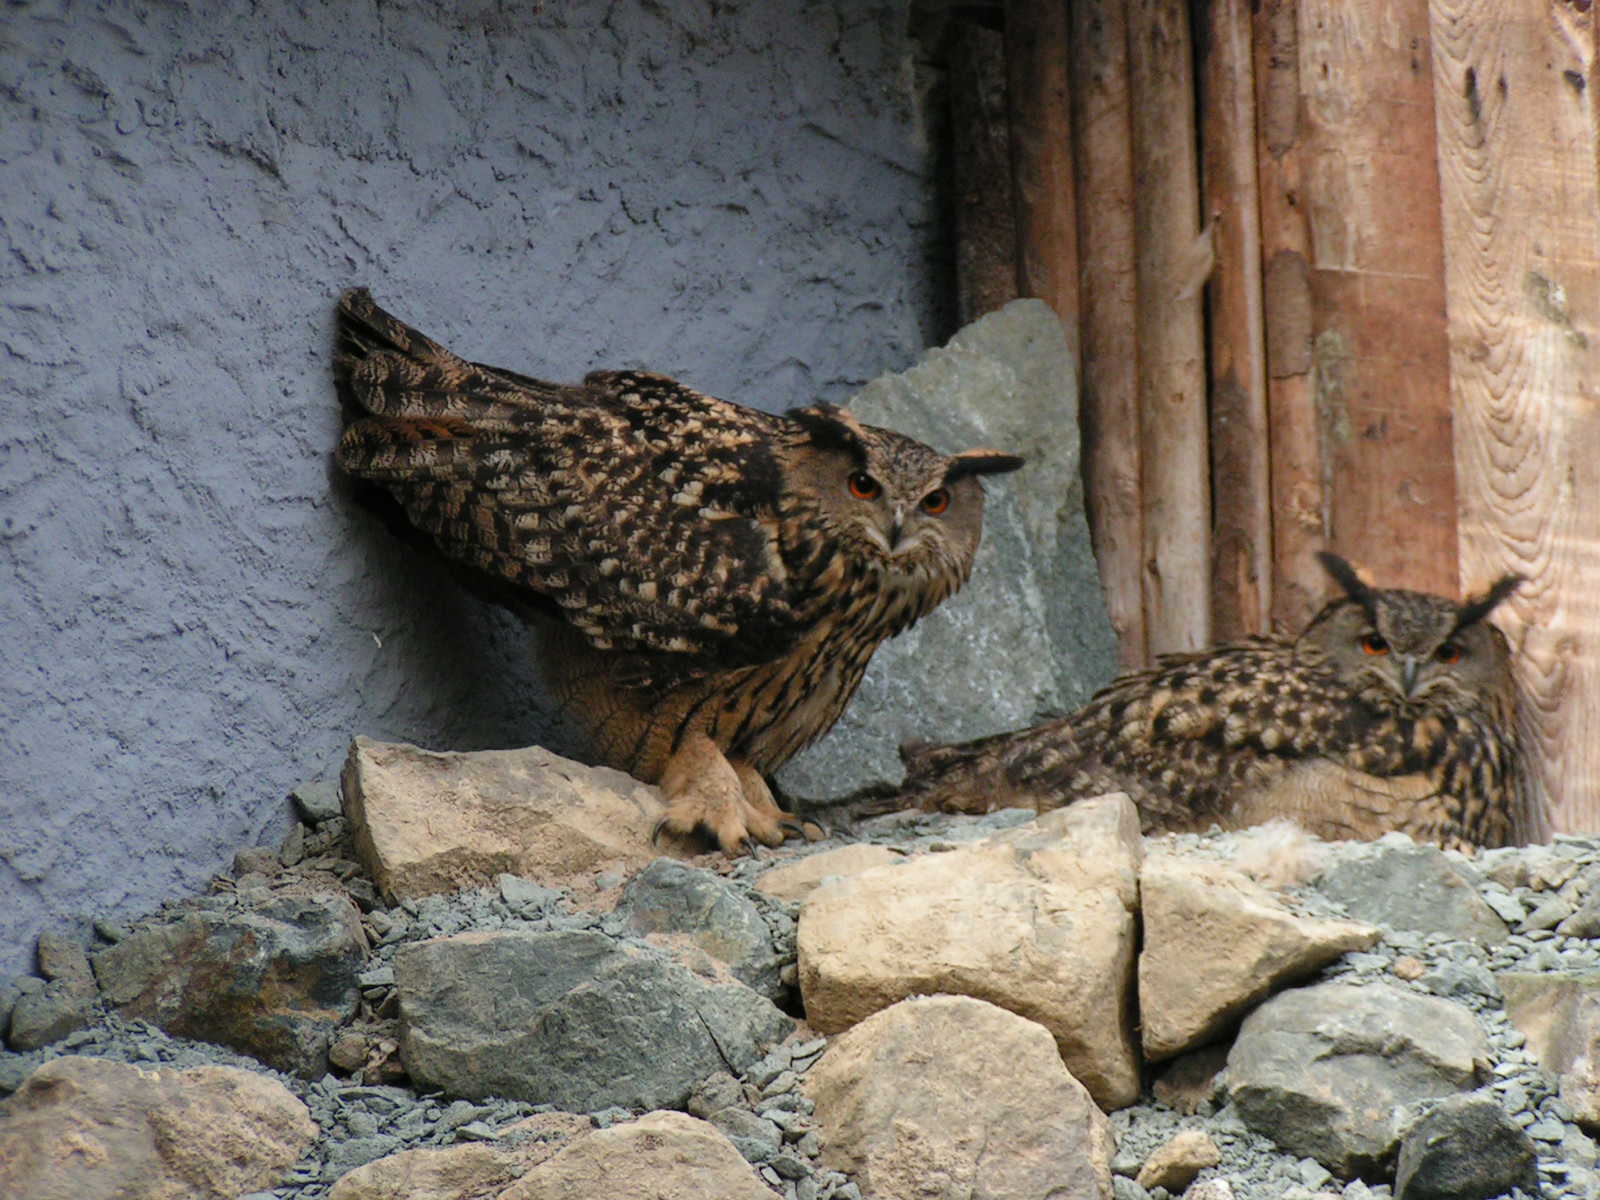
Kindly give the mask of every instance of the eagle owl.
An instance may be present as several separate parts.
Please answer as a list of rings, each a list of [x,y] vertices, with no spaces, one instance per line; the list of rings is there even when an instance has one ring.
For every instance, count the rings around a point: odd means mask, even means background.
[[[975,813],[1015,805],[1047,811],[1085,796],[1120,790],[1131,794],[1147,831],[1241,827],[1284,816],[1325,838],[1371,838],[1393,829],[1446,846],[1506,844],[1524,787],[1506,638],[1485,620],[1522,580],[1510,574],[1464,604],[1418,591],[1370,588],[1345,560],[1327,552],[1319,557],[1340,590],[1295,639],[1256,638],[1204,652],[1163,655],[1152,667],[1122,675],[1075,713],[1031,728],[953,745],[912,745],[901,750],[908,769],[897,806]]]
[[[780,842],[798,824],[775,803],[764,777],[832,726],[853,694],[877,645],[921,618],[960,587],[970,572],[982,529],[983,476],[1018,469],[1021,458],[981,448],[949,456],[823,403],[774,415],[702,395],[661,374],[603,370],[567,386],[464,360],[379,308],[363,288],[340,299],[335,365],[350,417],[336,454],[343,470],[386,493],[411,527],[467,571],[467,579],[538,626],[546,673],[557,696],[586,730],[597,759],[661,786],[668,806],[658,829],[708,832],[727,851]]]

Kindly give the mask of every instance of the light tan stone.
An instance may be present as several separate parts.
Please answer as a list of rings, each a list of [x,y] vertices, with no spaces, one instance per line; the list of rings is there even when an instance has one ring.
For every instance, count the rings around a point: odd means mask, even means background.
[[[1127,1105],[1139,1095],[1139,1066],[1131,1024],[1137,866],[1142,850],[1136,815],[1126,795],[1088,800],[1050,814],[1031,826],[954,851],[925,855],[896,866],[871,869],[815,891],[802,909],[798,932],[799,977],[809,1023],[822,1032],[838,1032],[911,995],[941,993],[977,997],[1040,1023],[1055,1037],[1063,1062],[1105,1109]]]
[[[149,1070],[96,1058],[69,1056],[44,1062],[0,1108],[0,1196],[47,1200],[110,1200],[136,1196],[143,1200],[232,1200],[242,1194],[274,1186],[317,1134],[305,1106],[278,1082],[264,1075],[227,1067]]]
[[[1527,1047],[1545,1071],[1558,1078],[1560,1098],[1572,1108],[1574,1119],[1589,1132],[1600,1132],[1600,970],[1551,972],[1502,972],[1495,976],[1504,994],[1507,1017],[1527,1038]]]
[[[496,1140],[402,1151],[363,1165],[342,1176],[329,1191],[328,1200],[473,1200],[494,1196],[555,1154],[576,1137],[587,1135],[593,1128],[588,1117],[558,1112],[538,1115],[503,1129]]]
[[[1182,1193],[1203,1169],[1217,1165],[1221,1159],[1220,1151],[1213,1140],[1201,1129],[1187,1129],[1179,1131],[1149,1156],[1138,1172],[1136,1182],[1146,1190],[1161,1187],[1174,1195]]]
[[[950,995],[908,999],[872,1016],[836,1038],[802,1084],[815,1103],[824,1164],[852,1175],[866,1196],[931,1198],[989,1196],[1029,1200],[1109,1200],[1112,1194],[1110,1160],[1113,1148],[1108,1121],[1062,1063],[1044,1027],[980,1000]]]
[[[1147,858],[1141,876],[1143,943],[1138,969],[1143,1050],[1146,1058],[1156,1062],[1213,1039],[1273,991],[1303,978],[1349,950],[1371,947],[1381,935],[1376,928],[1358,922],[1310,918],[1294,914],[1272,893],[1228,866],[1212,861],[1162,854]]]
[[[390,902],[488,884],[505,872],[551,886],[573,883],[587,886],[596,872],[607,867],[635,871],[664,854],[689,857],[685,844],[664,836],[659,847],[651,845],[651,832],[663,809],[658,790],[616,770],[581,765],[540,748],[464,753],[437,752],[359,737],[353,741],[342,775],[344,803],[363,862]]]
[[[498,1200],[636,1200],[647,1193],[653,1200],[771,1200],[772,1193],[724,1135],[704,1121],[679,1112],[654,1111],[632,1122],[615,1125],[577,1139],[497,1196]]]
[[[868,843],[854,843],[771,867],[758,878],[755,887],[769,896],[786,901],[799,901],[804,899],[828,878],[850,876],[872,868],[902,862],[906,857],[885,846]]]

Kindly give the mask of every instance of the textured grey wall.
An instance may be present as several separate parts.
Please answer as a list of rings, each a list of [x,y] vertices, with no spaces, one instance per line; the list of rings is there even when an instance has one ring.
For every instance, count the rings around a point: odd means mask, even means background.
[[[334,295],[354,282],[470,357],[566,379],[598,366],[651,366],[711,392],[773,408],[848,392],[937,339],[934,200],[915,107],[904,0],[750,0],[737,4],[381,0],[299,5],[169,0],[140,5],[10,2],[0,25],[0,523],[0,972],[25,966],[38,928],[82,913],[127,914],[202,885],[238,845],[274,840],[286,826],[288,789],[333,771],[354,732],[462,749],[555,739],[516,629],[392,543],[329,476],[337,408],[327,365]]]

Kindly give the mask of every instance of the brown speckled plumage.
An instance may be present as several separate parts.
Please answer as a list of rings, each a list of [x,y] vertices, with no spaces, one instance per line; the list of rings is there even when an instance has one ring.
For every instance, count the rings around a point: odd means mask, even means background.
[[[1046,811],[1085,796],[1121,789],[1132,795],[1147,829],[1239,828],[1278,816],[1293,818],[1321,837],[1370,838],[1395,829],[1443,845],[1501,845],[1508,840],[1524,786],[1506,639],[1484,619],[1520,582],[1510,575],[1465,604],[1417,591],[1369,588],[1342,559],[1325,554],[1322,561],[1342,590],[1294,640],[1258,638],[1204,652],[1163,656],[1153,667],[1121,676],[1072,715],[1033,727],[957,745],[907,747],[902,804],[937,810],[978,812],[1015,804]]]
[[[920,618],[963,585],[982,529],[982,474],[1013,470],[1021,459],[984,449],[951,456],[822,404],[774,415],[701,395],[664,376],[636,371],[595,371],[577,385],[559,385],[464,360],[377,307],[364,289],[342,296],[335,364],[352,416],[337,450],[340,467],[392,495],[409,523],[517,607],[541,608],[563,620],[547,623],[542,646],[556,692],[590,731],[598,759],[663,785],[669,804],[665,826],[677,832],[705,828],[730,850],[756,839],[777,842],[786,822],[762,778],[831,726],[852,695],[877,644]]]

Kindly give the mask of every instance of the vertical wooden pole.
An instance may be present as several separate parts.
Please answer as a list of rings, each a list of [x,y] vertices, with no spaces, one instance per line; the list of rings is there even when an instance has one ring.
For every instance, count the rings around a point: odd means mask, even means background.
[[[1192,54],[1187,7],[1183,0],[1130,0],[1127,10],[1134,160],[1140,415],[1144,502],[1143,561],[1146,626],[1151,653],[1200,648],[1210,641],[1210,499],[1201,279],[1193,271],[1200,239]]]
[[[1314,556],[1326,543],[1328,520],[1324,496],[1323,462],[1312,395],[1312,309],[1309,254],[1310,238],[1303,200],[1298,17],[1294,0],[1262,0],[1253,20],[1254,74],[1257,99],[1257,159],[1261,221],[1271,500],[1273,518],[1274,564],[1271,593],[1271,624],[1279,633],[1299,630],[1320,605],[1328,582]]]
[[[1427,0],[1299,0],[1301,203],[1309,228],[1313,329],[1313,399],[1328,482],[1326,499],[1331,547],[1366,569],[1381,584],[1454,594],[1458,575],[1455,479],[1451,429],[1439,188]]]
[[[1072,108],[1081,274],[1083,386],[1081,407],[1087,508],[1110,618],[1117,633],[1122,666],[1142,665],[1149,659],[1142,596],[1142,476],[1138,413],[1138,374],[1140,351],[1137,337],[1133,167],[1126,10],[1123,0],[1074,0],[1071,4]]]
[[[949,75],[956,252],[957,309],[960,322],[965,324],[1017,298],[1018,250],[1013,196],[1003,33],[974,21],[956,18],[952,32]]]
[[[1256,165],[1256,129],[1250,5],[1248,0],[1213,0],[1206,8],[1205,44],[1202,49],[1201,126],[1203,200],[1214,238],[1215,266],[1208,286],[1211,408],[1210,427],[1213,498],[1213,635],[1219,642],[1268,631],[1272,574],[1272,532],[1262,289],[1260,211]]]
[[[1005,9],[1005,49],[1018,255],[1018,292],[1048,301],[1076,340],[1079,317],[1077,232],[1068,93],[1068,25],[1065,0],[1008,0]]]
[[[1590,6],[1534,0],[1433,0],[1431,10],[1435,103],[1441,166],[1463,583],[1477,587],[1508,568],[1530,577],[1497,619],[1515,647],[1527,743],[1539,775],[1534,807],[1520,831],[1537,837],[1548,819],[1556,829],[1591,830],[1600,827],[1600,424],[1600,119],[1597,115],[1595,14]]]

